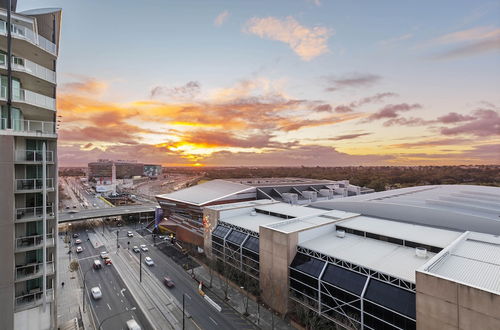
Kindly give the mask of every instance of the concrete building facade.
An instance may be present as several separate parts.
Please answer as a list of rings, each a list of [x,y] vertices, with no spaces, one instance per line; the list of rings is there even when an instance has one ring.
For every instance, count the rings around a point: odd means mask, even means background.
[[[2,242],[0,276],[0,329],[54,329],[56,325],[56,305],[54,301],[56,287],[57,201],[57,161],[56,100],[56,64],[59,47],[61,10],[56,8],[37,9],[16,13],[16,1],[1,0],[0,5],[0,104],[1,108],[0,129],[0,184],[2,191],[0,202],[0,238]]]

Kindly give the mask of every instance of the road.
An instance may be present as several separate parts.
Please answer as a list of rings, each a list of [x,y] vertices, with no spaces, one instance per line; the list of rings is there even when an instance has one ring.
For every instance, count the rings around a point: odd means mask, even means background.
[[[143,261],[146,256],[150,256],[156,264],[148,268],[155,277],[162,281],[165,276],[169,277],[175,282],[175,287],[170,289],[170,292],[181,304],[183,292],[186,295],[185,300],[186,309],[199,329],[257,329],[253,324],[243,318],[240,314],[236,312],[215,296],[209,297],[222,307],[222,312],[218,312],[210,305],[206,301],[198,292],[198,288],[197,284],[186,271],[152,244],[152,238],[148,239],[141,236],[134,230],[134,226],[120,227],[120,236],[121,246],[125,248],[129,245],[130,249],[129,253],[135,256],[135,260],[139,263],[139,253],[132,252],[132,246],[137,245],[145,244],[149,247],[149,252],[143,252]],[[134,237],[130,238],[125,235],[128,230],[133,231]],[[163,241],[161,244],[171,244]]]
[[[143,329],[150,329],[149,324],[136,302],[127,289],[119,275],[113,266],[105,266],[99,254],[105,248],[95,249],[87,239],[87,231],[80,231],[79,234],[82,241],[83,252],[77,254],[82,273],[85,274],[86,292],[86,308],[89,308],[88,302],[90,302],[97,328],[100,322],[103,322],[102,329],[107,330],[122,329],[126,329],[126,321],[133,318],[141,325]],[[100,287],[103,297],[98,300],[94,300],[91,296],[90,289],[96,286]],[[97,259],[102,261],[103,267],[99,270],[92,269],[93,261]],[[119,315],[115,314],[126,311],[126,312]],[[133,306],[138,309],[132,311]],[[71,242],[74,242],[74,237]]]

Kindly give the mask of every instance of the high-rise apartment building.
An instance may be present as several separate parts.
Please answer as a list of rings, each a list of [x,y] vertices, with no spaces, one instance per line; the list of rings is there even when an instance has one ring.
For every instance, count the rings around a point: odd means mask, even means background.
[[[57,189],[56,68],[60,34],[61,10],[53,8],[32,10],[21,12],[16,11],[16,0],[0,0],[0,104],[1,108],[0,129],[0,259],[2,263],[0,270],[0,329],[56,329],[56,312],[55,295],[56,285],[57,203]]]

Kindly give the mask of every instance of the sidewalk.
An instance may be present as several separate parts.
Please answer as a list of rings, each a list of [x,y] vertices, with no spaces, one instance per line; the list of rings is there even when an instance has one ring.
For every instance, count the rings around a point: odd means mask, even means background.
[[[273,329],[273,319],[271,311],[261,305],[259,308],[257,303],[251,299],[248,299],[248,310],[249,316],[245,317],[261,329]],[[210,273],[204,265],[194,268],[194,272],[197,280],[202,280],[204,284],[204,291],[209,296],[215,295],[224,301],[224,294],[218,274],[214,271],[212,283],[212,288],[208,288],[210,281]],[[245,310],[245,305],[247,297],[245,293],[231,285],[230,284],[228,291],[228,299],[227,304],[241,314],[244,314]],[[284,330],[293,328],[276,314],[274,317],[274,329]]]
[[[58,279],[56,284],[58,287],[56,300],[57,304],[57,324],[59,326],[75,318],[79,320],[79,324],[83,325],[83,329],[95,329],[95,328],[88,314],[89,313],[81,313],[82,293],[83,289],[82,288],[80,276],[78,271],[71,272],[69,268],[70,260],[68,253],[68,244],[64,243],[64,235],[59,235],[57,245],[57,275]],[[64,287],[60,286],[63,281],[65,283]]]
[[[115,268],[145,315],[155,329],[181,329],[182,325],[182,310],[180,305],[174,297],[170,295],[161,283],[155,276],[151,274],[147,267],[143,267],[142,282],[139,282],[139,265],[127,249],[120,248],[117,252],[116,245],[112,234],[105,229],[104,240],[107,251],[109,252]],[[192,322],[187,321],[186,324],[186,329],[196,329]],[[103,237],[101,232],[97,234]],[[190,317],[186,314],[186,318]]]

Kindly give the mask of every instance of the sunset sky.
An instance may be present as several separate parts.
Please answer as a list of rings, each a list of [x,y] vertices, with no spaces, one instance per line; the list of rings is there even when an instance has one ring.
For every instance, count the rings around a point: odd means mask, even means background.
[[[41,7],[63,7],[61,50],[58,65],[58,110],[62,120],[59,132],[59,166],[81,166],[99,158],[136,160],[166,165],[245,166],[302,166],[489,164],[500,164],[500,1],[430,1],[260,0],[196,1],[140,0],[18,0],[18,11]]]

